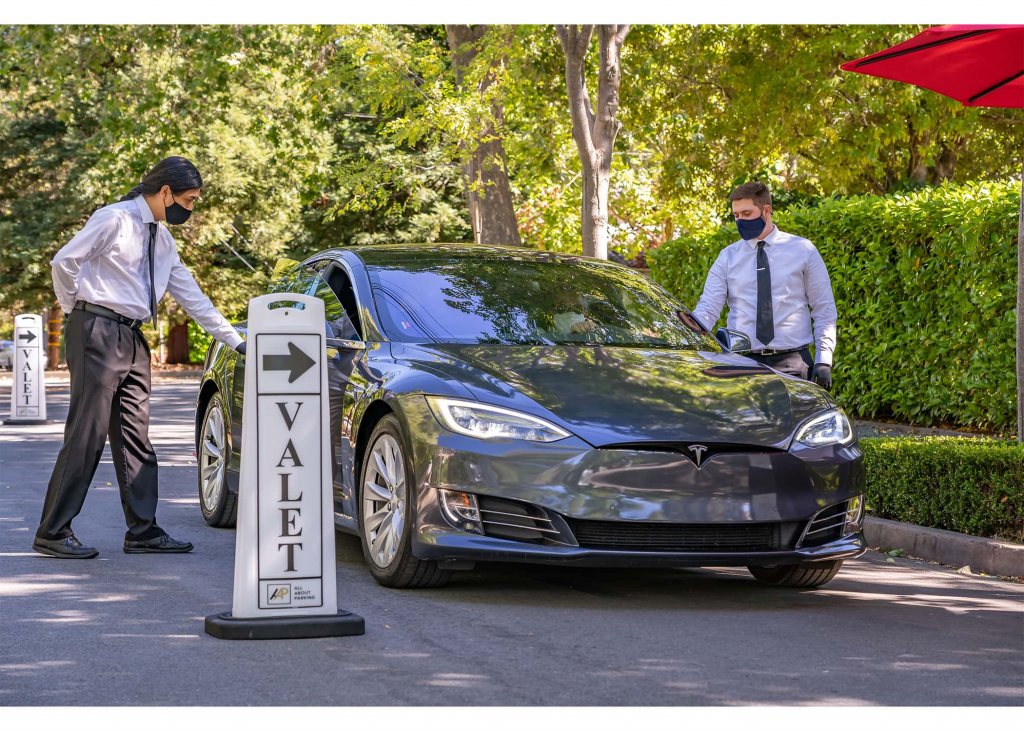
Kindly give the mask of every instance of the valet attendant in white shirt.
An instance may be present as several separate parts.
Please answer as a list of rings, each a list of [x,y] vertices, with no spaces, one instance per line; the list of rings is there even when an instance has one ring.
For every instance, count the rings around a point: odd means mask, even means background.
[[[809,240],[781,231],[771,223],[771,193],[762,182],[750,182],[737,187],[729,197],[741,239],[722,250],[708,274],[703,293],[694,313],[708,329],[713,328],[725,303],[729,304],[728,327],[747,334],[754,348],[748,356],[783,373],[813,381],[825,389],[832,389],[831,365],[836,342],[837,311],[826,267],[818,251]],[[813,341],[815,345],[815,358],[811,357],[808,346]]]
[[[94,558],[99,552],[77,541],[70,524],[81,510],[108,436],[127,525],[124,553],[183,553],[192,550],[192,543],[172,539],[156,522],[158,491],[158,461],[148,436],[151,374],[149,346],[139,327],[145,322],[155,321],[157,304],[166,290],[179,302],[190,317],[221,342],[244,353],[245,342],[201,290],[177,254],[176,243],[169,230],[157,223],[181,224],[188,220],[203,184],[199,171],[184,157],[168,157],[157,164],[133,190],[116,203],[98,210],[51,262],[55,293],[63,311],[68,314],[65,332],[66,355],[71,377],[71,394],[63,444],[52,473],[33,547],[39,553],[62,558]]]

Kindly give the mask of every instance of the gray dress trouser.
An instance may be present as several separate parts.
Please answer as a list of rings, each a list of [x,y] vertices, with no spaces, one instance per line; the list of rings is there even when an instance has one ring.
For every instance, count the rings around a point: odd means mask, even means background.
[[[767,355],[751,354],[747,357],[788,375],[792,375],[805,380],[810,380],[810,375],[814,365],[809,349],[805,347],[798,351],[790,353],[774,355]]]
[[[155,518],[158,496],[158,462],[148,436],[151,375],[149,347],[141,332],[110,318],[82,310],[73,310],[68,317],[65,334],[66,357],[71,377],[70,403],[64,438],[48,487],[37,536],[46,539],[59,539],[72,535],[71,521],[80,513],[109,435],[111,451],[127,526],[126,540],[147,540],[164,535]]]

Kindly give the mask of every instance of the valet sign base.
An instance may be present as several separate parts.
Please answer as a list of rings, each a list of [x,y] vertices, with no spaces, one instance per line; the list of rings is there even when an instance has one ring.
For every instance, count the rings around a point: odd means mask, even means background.
[[[323,301],[306,295],[276,294],[257,297],[249,302],[234,581],[232,611],[206,617],[205,632],[220,639],[288,639],[357,635],[365,632],[363,618],[337,609],[333,495],[329,435],[329,409],[325,335],[325,313]]]
[[[14,347],[14,356],[12,360],[12,385],[10,418],[4,421],[3,425],[41,425],[54,423],[46,415],[45,372],[45,350],[48,339],[44,334],[42,317],[34,314],[23,314],[15,316]]]

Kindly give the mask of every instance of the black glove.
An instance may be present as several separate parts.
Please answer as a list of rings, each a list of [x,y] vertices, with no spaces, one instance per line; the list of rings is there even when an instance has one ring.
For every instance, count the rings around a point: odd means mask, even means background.
[[[245,356],[246,350],[246,343],[247,342],[243,341],[237,345],[235,349],[240,355]]]
[[[813,368],[811,380],[818,385],[826,390],[831,390],[832,385],[831,366],[823,363],[818,363]]]

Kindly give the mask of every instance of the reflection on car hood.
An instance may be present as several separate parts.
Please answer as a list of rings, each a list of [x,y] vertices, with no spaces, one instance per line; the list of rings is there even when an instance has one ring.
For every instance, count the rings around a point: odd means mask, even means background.
[[[544,416],[551,416],[594,446],[643,442],[712,442],[768,446],[784,446],[799,422],[830,404],[822,392],[809,383],[784,376],[749,359],[735,355],[693,351],[589,346],[528,346],[424,344],[398,346],[406,357],[459,379],[479,400]]]

